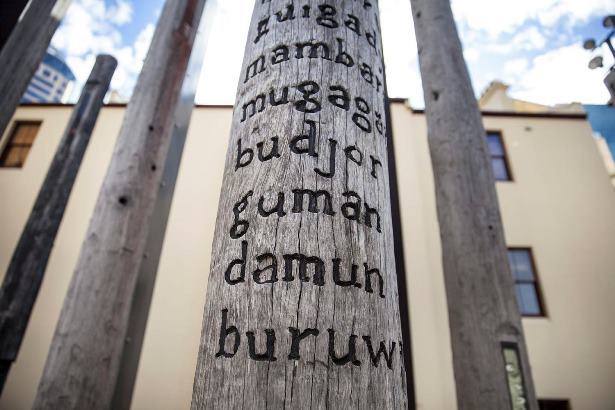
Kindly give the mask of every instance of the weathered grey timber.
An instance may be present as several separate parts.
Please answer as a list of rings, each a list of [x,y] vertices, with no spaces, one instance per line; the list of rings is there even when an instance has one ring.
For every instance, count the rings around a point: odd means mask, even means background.
[[[99,55],[88,79],[83,88],[78,102],[75,106],[67,127],[53,158],[46,176],[12,257],[0,291],[0,393],[11,364],[15,361],[38,293],[57,232],[84,154],[88,144],[106,93],[117,64],[116,59],[108,55]]]
[[[493,175],[480,113],[474,94],[450,6],[449,0],[411,0],[425,100],[429,144],[434,174],[437,211],[439,221],[445,284],[447,296],[454,370],[459,409],[511,409],[511,404],[501,343],[512,343],[518,348],[525,384],[526,406],[530,409],[538,409],[536,401],[519,312],[509,265]]]
[[[212,24],[212,7],[216,7],[214,1],[206,4],[196,37],[174,117],[174,124],[168,153],[164,163],[159,191],[151,218],[148,236],[144,251],[147,256],[141,265],[137,280],[127,328],[126,341],[131,340],[124,347],[113,399],[111,405],[111,409],[130,409],[131,402],[153,294],[170,210],[191,116],[208,38],[208,34]]]
[[[256,0],[236,100],[214,238],[201,341],[193,391],[192,409],[283,408],[406,408],[407,403],[390,206],[382,54],[377,1],[352,0],[316,1]]]
[[[94,409],[109,409],[116,382],[137,275],[143,259],[149,224],[160,182],[162,167],[167,155],[175,111],[197,28],[203,10],[204,0],[167,0],[158,23],[152,42],[123,121],[110,164],[105,177],[57,326],[33,408]]]
[[[71,0],[37,0],[30,2],[23,17],[15,27],[0,53],[0,134],[5,130],[17,107],[22,96],[39,65],[58,26]]]

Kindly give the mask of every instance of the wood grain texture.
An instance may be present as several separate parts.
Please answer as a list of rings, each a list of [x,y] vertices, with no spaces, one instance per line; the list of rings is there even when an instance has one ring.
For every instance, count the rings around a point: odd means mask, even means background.
[[[59,226],[93,129],[117,64],[116,59],[108,55],[99,55],[90,75],[73,110],[69,123],[55,153],[46,176],[12,257],[0,290],[0,360],[7,370],[16,358],[40,287]]]
[[[519,312],[516,302],[492,170],[483,127],[448,0],[411,0],[419,53],[419,60],[425,98],[429,145],[434,175],[438,218],[440,229],[444,275],[447,297],[454,370],[459,409],[511,409],[511,404],[501,343],[509,342],[518,346],[524,373],[527,406],[519,408],[537,409],[536,401]]]
[[[117,377],[138,270],[145,255],[143,251],[148,234],[149,224],[160,182],[162,166],[167,155],[175,111],[198,24],[203,10],[204,0],[167,0],[156,28],[152,42],[123,121],[113,155],[98,198],[56,329],[33,408],[94,409],[109,408]]]
[[[0,103],[0,134],[6,129],[31,79],[43,58],[51,40],[70,1],[71,0],[38,0],[31,1],[22,19],[17,24],[0,52]]]
[[[407,408],[406,392],[391,219],[384,109],[383,65],[377,2],[356,0],[316,1],[256,0],[239,82],[214,238],[201,341],[193,391],[192,409],[283,408]],[[297,259],[304,257],[303,272]],[[355,280],[351,277],[352,264],[356,272]],[[311,206],[307,190],[314,195]]]

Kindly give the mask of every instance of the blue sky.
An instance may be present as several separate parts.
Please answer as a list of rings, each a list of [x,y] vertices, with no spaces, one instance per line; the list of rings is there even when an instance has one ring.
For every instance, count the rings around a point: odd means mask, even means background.
[[[604,15],[615,12],[612,0],[453,0],[452,5],[477,97],[492,80],[500,80],[510,85],[510,92],[513,97],[546,104],[577,102],[601,104],[608,100],[608,93],[602,82],[606,69],[590,71],[586,64],[594,54],[581,48],[582,40],[592,36],[601,39],[607,34],[601,23]],[[66,55],[66,59],[81,83],[87,78],[96,54],[105,52],[115,56],[120,63],[111,85],[125,100],[129,98],[147,50],[164,0],[73,0],[61,25],[51,43]],[[208,0],[206,8],[209,38],[196,99],[198,103],[233,104],[252,7],[254,0]],[[422,107],[423,100],[409,0],[380,0],[384,48],[390,96],[409,98],[413,106]],[[613,64],[609,51],[604,47],[605,66]],[[71,97],[76,100],[80,84]]]

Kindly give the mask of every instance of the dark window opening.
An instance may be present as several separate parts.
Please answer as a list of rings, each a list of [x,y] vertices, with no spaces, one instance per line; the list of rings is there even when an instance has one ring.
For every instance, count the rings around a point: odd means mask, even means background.
[[[538,399],[539,410],[569,410],[571,409],[569,401],[565,399]]]
[[[501,133],[493,131],[487,131],[487,140],[494,176],[496,181],[511,181],[512,178],[508,161]]]
[[[4,147],[0,156],[0,167],[13,168],[22,168],[40,128],[41,122],[37,121],[17,121],[13,127],[7,142]]]
[[[519,306],[520,312],[523,316],[545,316],[545,311],[538,282],[533,256],[530,248],[508,248],[509,261],[514,282],[517,300]]]

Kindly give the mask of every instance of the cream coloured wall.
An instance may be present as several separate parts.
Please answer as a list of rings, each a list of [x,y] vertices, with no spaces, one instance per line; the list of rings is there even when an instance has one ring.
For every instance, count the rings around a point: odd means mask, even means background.
[[[485,116],[487,129],[502,130],[515,182],[497,183],[507,239],[510,246],[532,246],[549,317],[524,320],[538,396],[546,398],[570,398],[574,409],[605,410],[615,407],[615,394],[610,387],[615,376],[615,332],[609,321],[615,302],[611,295],[615,289],[615,253],[610,251],[615,240],[615,197],[586,121],[569,119]],[[139,366],[132,403],[133,409],[181,409],[189,407],[214,227],[231,116],[231,108],[198,107],[194,110],[172,205]],[[424,115],[415,113],[399,102],[392,109],[411,323],[416,396],[419,409],[455,409],[455,395],[439,236]],[[15,409],[30,408],[62,302],[121,121],[123,108],[107,107],[101,113],[71,197],[21,351],[0,401],[0,408]],[[70,113],[70,107],[20,107],[16,119],[43,119],[43,126],[23,170],[0,169],[0,193],[4,204],[0,219],[0,273],[4,271]]]
[[[123,115],[123,108],[104,108],[100,114],[76,181],[49,260],[46,272],[17,360],[12,368],[0,400],[0,409],[30,409],[62,304],[91,214],[108,164]],[[39,189],[71,113],[72,107],[41,107],[31,106],[19,108],[14,118],[23,119],[42,120],[42,125],[23,168],[19,169],[0,168],[0,194],[3,204],[0,216],[0,279],[4,277],[9,261],[31,209]]]

